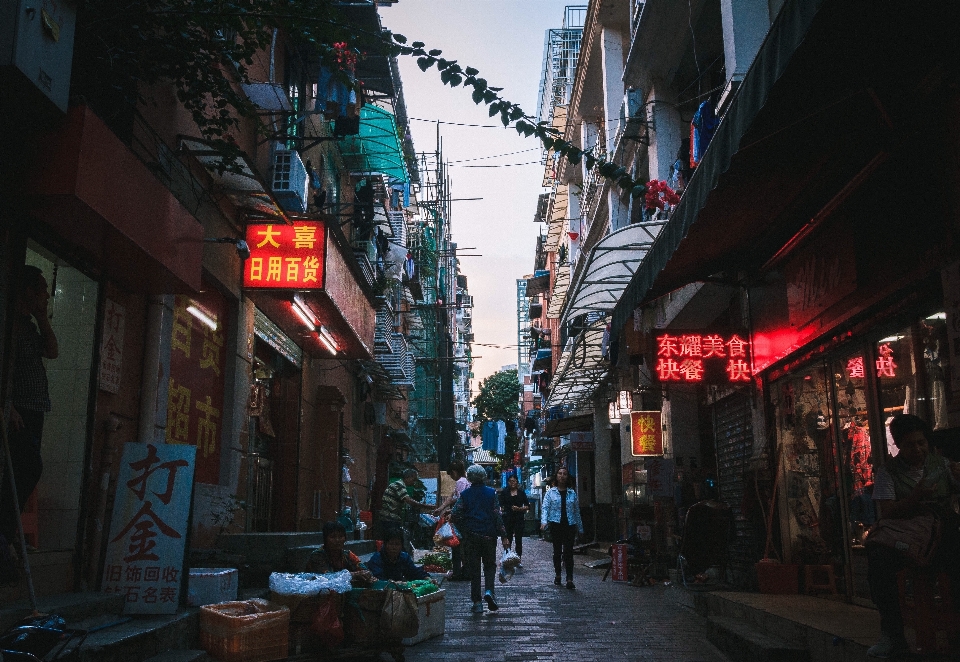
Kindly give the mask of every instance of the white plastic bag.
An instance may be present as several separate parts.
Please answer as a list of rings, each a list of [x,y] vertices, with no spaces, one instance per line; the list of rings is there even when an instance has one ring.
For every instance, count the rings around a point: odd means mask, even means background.
[[[310,597],[317,595],[323,591],[333,591],[337,593],[347,593],[352,589],[350,570],[344,570],[339,572],[322,574],[308,573],[271,573],[269,580],[269,587],[271,591],[280,595]]]
[[[521,559],[512,549],[508,548],[505,550],[501,560],[502,567],[506,570],[511,570],[516,568],[521,563]]]

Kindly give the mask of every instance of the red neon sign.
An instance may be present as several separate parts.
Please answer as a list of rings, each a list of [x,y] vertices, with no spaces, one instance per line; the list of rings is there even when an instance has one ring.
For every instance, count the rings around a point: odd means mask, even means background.
[[[646,456],[656,456],[663,455],[663,437],[660,411],[636,411],[630,413],[632,455],[637,457]]]
[[[660,382],[680,382],[697,383],[707,381],[749,382],[753,375],[748,360],[749,356],[750,342],[735,334],[725,338],[718,334],[691,334],[667,335],[657,336],[657,362],[654,369]],[[727,378],[719,378],[718,365],[723,365]]]
[[[244,287],[260,289],[322,289],[324,285],[325,245],[325,226],[323,222],[311,221],[300,221],[291,225],[281,224],[256,224],[247,226],[246,240],[250,250],[250,257],[244,262]]]
[[[875,362],[877,377],[882,377],[895,378],[897,366],[893,357],[893,351],[887,343],[882,343],[878,349],[878,357]],[[860,379],[865,378],[865,363],[863,357],[857,356],[852,358],[847,361],[846,368],[849,378],[854,379]]]

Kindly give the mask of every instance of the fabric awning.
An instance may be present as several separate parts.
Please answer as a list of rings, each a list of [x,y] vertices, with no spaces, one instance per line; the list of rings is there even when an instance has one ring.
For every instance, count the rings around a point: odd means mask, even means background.
[[[233,169],[224,170],[224,155],[201,139],[186,137],[180,137],[180,147],[199,162],[222,191],[239,207],[254,212],[257,216],[287,220],[287,216],[266,186],[257,175],[254,167],[246,155],[241,155],[232,163]]]
[[[567,435],[571,432],[582,431],[589,431],[593,429],[593,414],[582,414],[548,421],[540,437],[554,437]]]
[[[619,334],[637,306],[673,290],[723,272],[760,273],[764,265],[849,184],[868,179],[871,165],[894,141],[883,133],[891,115],[918,96],[922,81],[934,78],[936,70],[956,55],[947,45],[959,22],[943,5],[927,1],[907,4],[883,3],[864,13],[859,6],[839,0],[787,0],[726,112],[703,159],[671,217],[643,261],[614,310],[612,332]]]
[[[551,382],[547,408],[564,406],[573,411],[592,410],[592,396],[607,375],[608,365],[602,354],[602,347],[605,325],[602,321],[589,327],[582,333],[570,341],[561,356],[555,376]]]
[[[660,231],[667,221],[659,220],[628,225],[604,237],[592,248],[579,277],[568,296],[569,302],[563,319],[568,320],[589,312],[608,313],[613,310]]]
[[[352,173],[363,174],[384,174],[397,181],[407,182],[408,175],[395,116],[386,110],[372,105],[364,105],[360,112],[360,125],[359,134],[355,136],[347,136],[340,142],[341,150],[345,163]]]
[[[553,291],[548,305],[547,316],[550,319],[559,319],[565,301],[570,281],[570,266],[566,264],[558,267]]]
[[[550,215],[548,220],[547,237],[544,249],[548,252],[553,252],[557,251],[564,232],[567,228],[569,223],[569,215],[568,210],[569,204],[568,193],[570,188],[566,185],[557,185],[550,208]]]

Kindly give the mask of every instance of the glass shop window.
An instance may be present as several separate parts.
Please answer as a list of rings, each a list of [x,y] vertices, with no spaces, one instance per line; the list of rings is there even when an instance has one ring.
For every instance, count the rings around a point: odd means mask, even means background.
[[[918,333],[926,387],[925,398],[928,420],[935,431],[948,428],[948,420],[949,379],[950,371],[946,314],[941,311],[925,318],[919,322]]]
[[[861,544],[865,530],[869,528],[876,519],[872,501],[872,492],[874,473],[871,461],[871,442],[866,387],[865,358],[861,351],[834,360],[833,367],[837,402],[836,411],[839,433],[839,450],[842,462],[844,486],[849,499],[849,520],[854,544]]]

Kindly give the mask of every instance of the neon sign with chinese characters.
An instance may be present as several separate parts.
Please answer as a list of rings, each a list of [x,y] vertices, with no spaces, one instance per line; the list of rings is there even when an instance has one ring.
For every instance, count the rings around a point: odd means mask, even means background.
[[[250,250],[250,257],[244,262],[244,287],[262,289],[322,289],[324,285],[325,245],[326,235],[324,222],[299,221],[291,225],[281,224],[256,224],[247,226],[246,240]]]
[[[737,334],[723,336],[719,334],[683,333],[675,335],[667,334],[657,336],[657,358],[654,369],[660,382],[701,383],[735,383],[750,382],[752,375],[750,364],[750,342]]]
[[[875,362],[877,377],[896,378],[896,373],[897,365],[894,359],[894,352],[888,343],[882,343],[878,349],[878,357]],[[865,366],[863,357],[858,356],[848,360],[846,367],[848,375],[851,379],[860,379],[865,378]]]
[[[651,456],[659,456],[664,454],[662,428],[660,411],[635,411],[630,413],[630,426],[632,455],[636,457]]]

